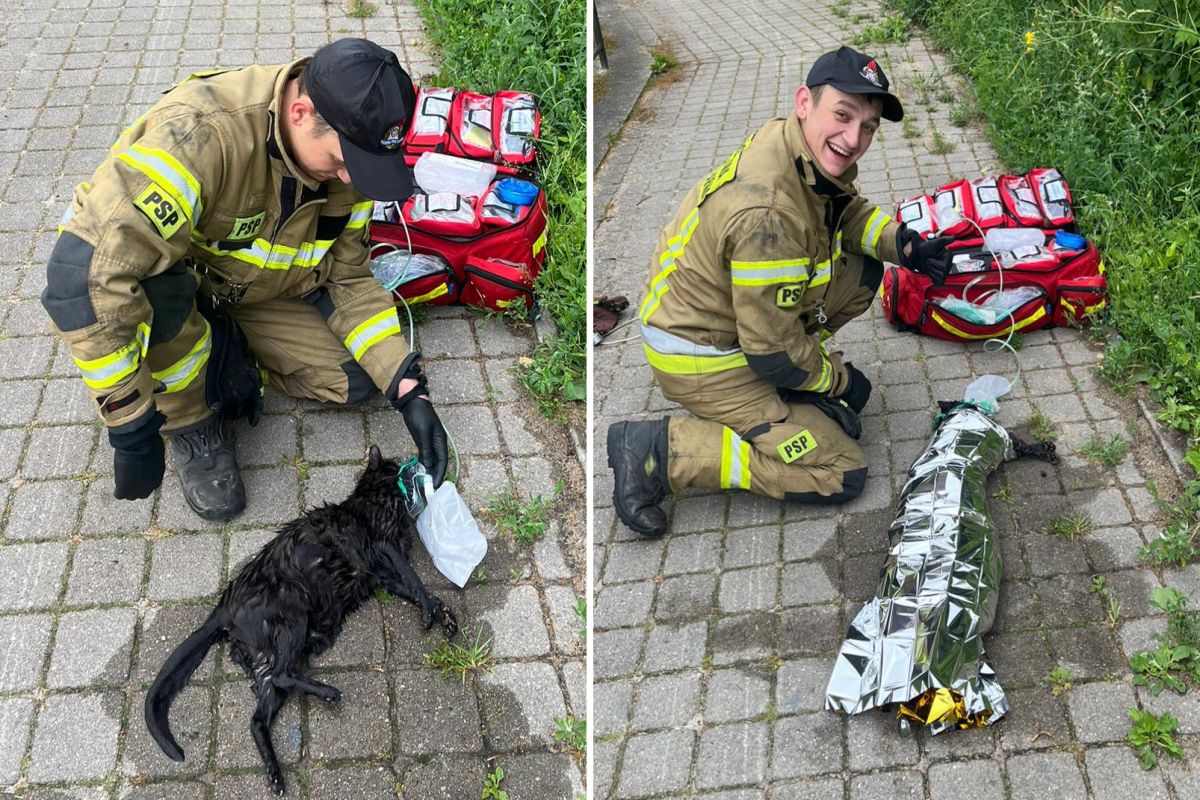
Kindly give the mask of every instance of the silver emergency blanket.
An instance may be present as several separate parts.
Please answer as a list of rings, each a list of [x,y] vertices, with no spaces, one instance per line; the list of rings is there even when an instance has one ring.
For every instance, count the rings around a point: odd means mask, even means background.
[[[982,727],[1002,717],[1009,705],[992,669],[985,663],[982,635],[990,629],[996,611],[1001,573],[1000,557],[987,507],[986,479],[1004,461],[1014,458],[1013,444],[1005,429],[979,410],[968,406],[950,412],[912,465],[889,536],[890,549],[874,599],[867,602],[850,625],[827,688],[826,708],[854,714],[876,707],[898,704],[901,728],[915,722],[929,726],[934,735],[950,728]]]

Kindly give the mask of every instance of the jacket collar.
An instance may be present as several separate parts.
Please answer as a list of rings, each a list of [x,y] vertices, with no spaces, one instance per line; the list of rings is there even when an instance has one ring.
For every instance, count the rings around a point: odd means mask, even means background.
[[[857,176],[857,164],[851,165],[839,179],[829,176],[814,159],[806,144],[798,117],[793,112],[787,116],[784,129],[784,140],[790,156],[794,161],[799,179],[815,193],[830,198],[842,195],[851,195],[856,193],[853,183]]]
[[[312,57],[305,57],[283,66],[276,77],[270,107],[267,113],[269,118],[267,146],[272,159],[273,168],[285,176],[293,177],[311,191],[318,191],[321,184],[305,173],[294,161],[283,145],[284,140],[280,121],[284,112],[282,107],[284,91],[288,80],[296,75]]]

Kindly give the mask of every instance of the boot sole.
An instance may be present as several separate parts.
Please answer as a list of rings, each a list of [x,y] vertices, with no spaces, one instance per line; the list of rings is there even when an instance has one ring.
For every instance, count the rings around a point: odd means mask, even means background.
[[[606,436],[606,451],[607,463],[614,476],[613,505],[618,516],[627,527],[641,535],[652,538],[659,538],[665,534],[665,529],[647,529],[634,523],[627,515],[616,499],[622,489],[623,481],[614,461],[614,451],[619,451],[623,444],[623,435],[627,421],[610,424]],[[618,425],[621,429],[618,435]]]

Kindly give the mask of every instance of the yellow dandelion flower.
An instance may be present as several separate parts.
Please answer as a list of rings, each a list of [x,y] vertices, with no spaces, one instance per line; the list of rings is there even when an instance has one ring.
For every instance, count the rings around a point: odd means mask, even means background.
[[[1030,53],[1034,50],[1035,36],[1035,32],[1031,30],[1025,32],[1024,36],[1026,48],[1026,53]]]

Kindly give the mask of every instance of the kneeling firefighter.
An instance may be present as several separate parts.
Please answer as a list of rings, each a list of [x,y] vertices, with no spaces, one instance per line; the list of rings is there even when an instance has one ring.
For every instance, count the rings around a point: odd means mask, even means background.
[[[924,241],[856,193],[856,163],[867,150],[882,119],[901,121],[904,112],[877,61],[845,46],[818,58],[796,96],[794,114],[767,122],[715,170],[690,190],[676,215],[660,236],[639,314],[644,351],[664,396],[694,416],[612,424],[607,433],[608,463],[615,473],[614,506],[623,523],[645,535],[663,535],[668,521],[660,503],[667,494],[688,487],[740,489],[780,499],[814,503],[840,503],[862,492],[869,467],[859,444],[859,414],[868,401],[872,383],[855,365],[825,347],[825,339],[869,307],[883,276],[882,259],[902,264],[944,282],[948,269],[944,239]]]
[[[226,423],[243,415],[255,424],[261,409],[263,380],[292,396],[334,403],[359,403],[380,389],[402,413],[423,463],[439,484],[447,467],[447,435],[429,400],[419,356],[405,342],[392,298],[371,276],[367,243],[373,199],[402,199],[413,191],[400,145],[416,100],[413,85],[394,54],[362,39],[342,39],[288,65],[260,66],[194,76],[175,87],[122,135],[91,180],[77,187],[51,255],[42,302],[88,385],[114,450],[115,496],[121,499],[147,498],[162,482],[165,452],[160,432],[169,436],[186,503],[205,520],[229,520],[245,508],[244,489]]]

